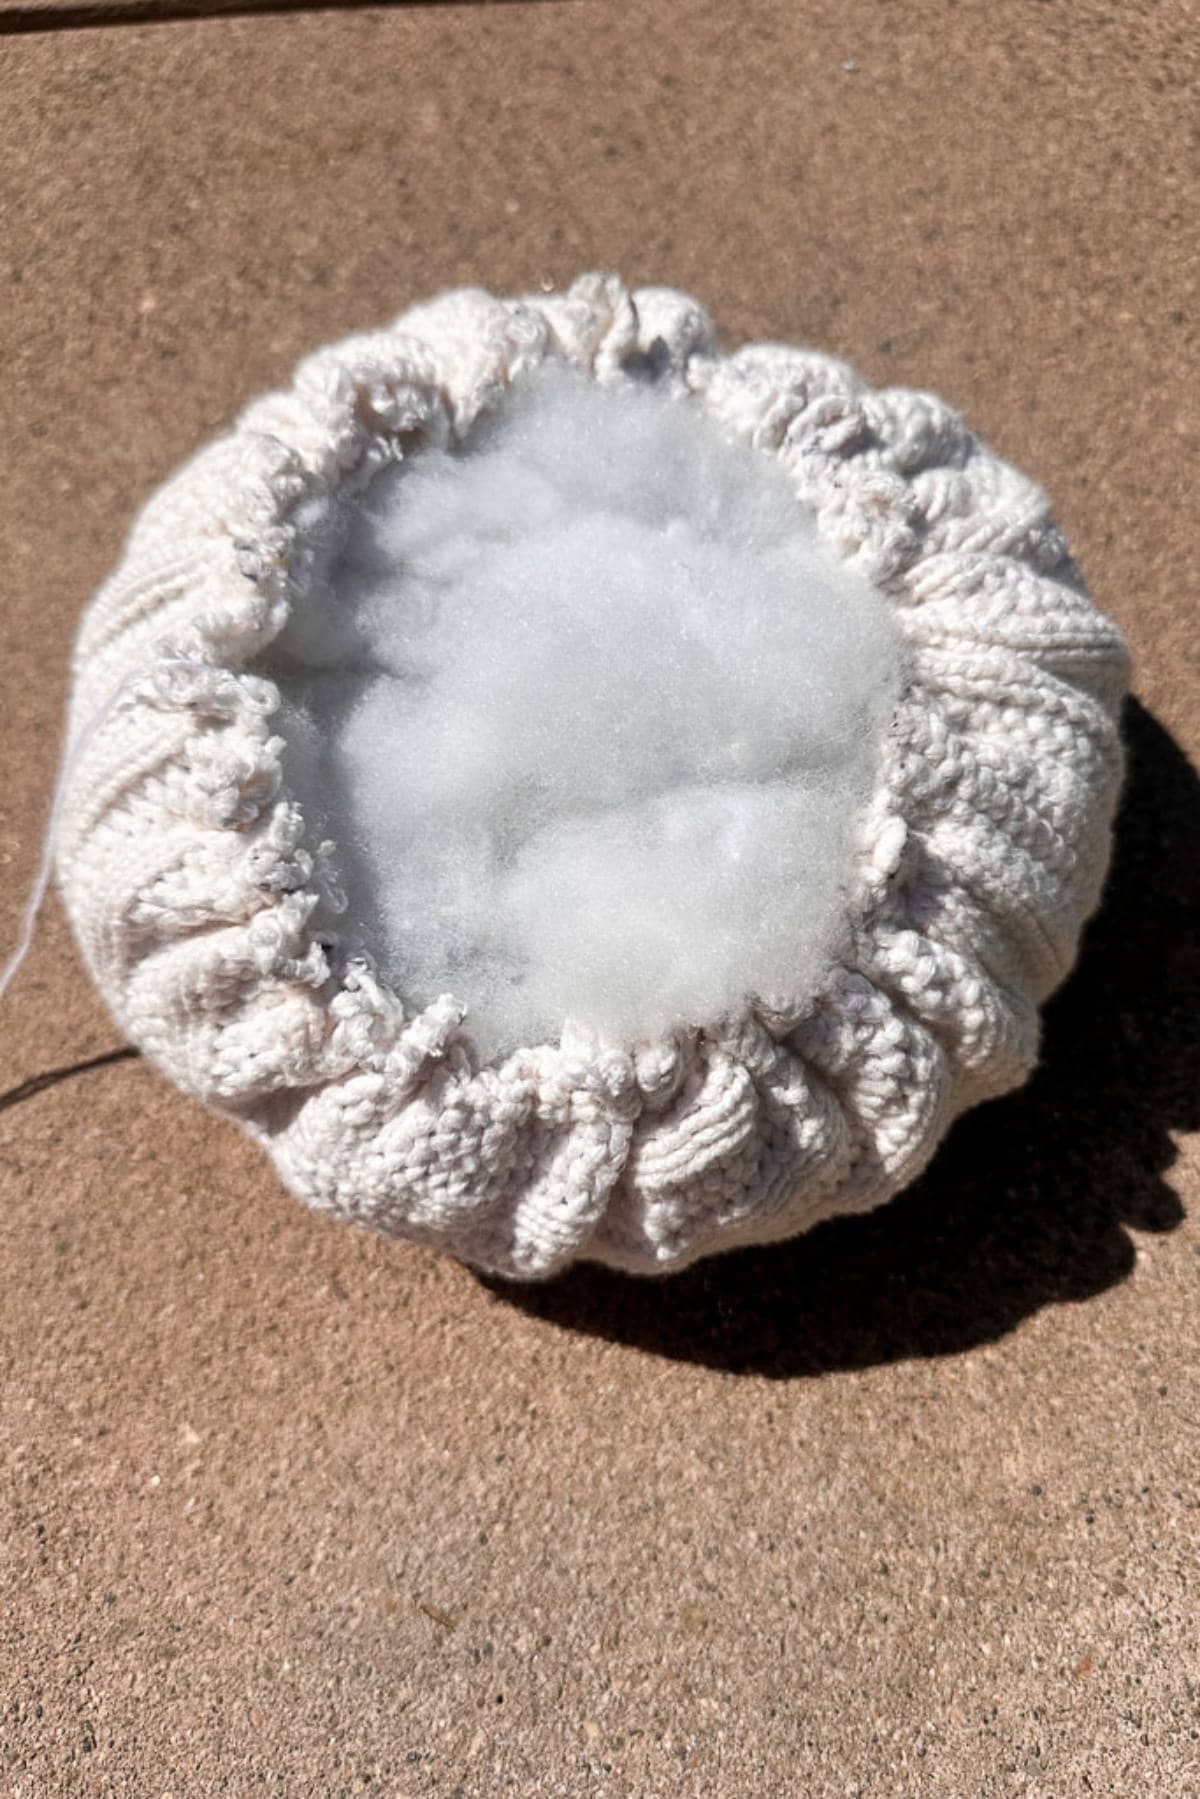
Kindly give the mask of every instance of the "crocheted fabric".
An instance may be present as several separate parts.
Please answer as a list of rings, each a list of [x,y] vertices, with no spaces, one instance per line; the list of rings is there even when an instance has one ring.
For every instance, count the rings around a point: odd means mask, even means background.
[[[633,1271],[661,1271],[735,1245],[787,1238],[830,1216],[873,1208],[915,1178],[958,1112],[1021,1083],[1036,1060],[1039,1004],[1067,973],[1103,880],[1122,765],[1117,716],[1129,669],[1120,635],[1092,606],[1040,490],[988,451],[932,394],[866,387],[845,364],[811,351],[762,344],[720,354],[704,309],[683,294],[589,274],[564,293],[503,300],[474,289],[451,292],[303,361],[288,392],[261,399],[152,497],[135,523],[121,563],[84,615],[75,651],[67,768],[56,824],[56,872],[78,945],[120,1028],[183,1089],[226,1111],[268,1149],[285,1183],[317,1208],[443,1247],[485,1269],[531,1279],[581,1256]],[[281,783],[276,688],[253,670],[312,576],[311,502],[362,489],[379,469],[427,441],[453,448],[511,384],[550,357],[565,358],[601,383],[652,382],[780,463],[829,544],[866,574],[893,609],[901,641],[901,687],[854,869],[840,954],[819,989],[785,1012],[755,1000],[738,1019],[623,1050],[572,1030],[488,1065],[476,1052],[456,998],[410,1009],[370,963],[312,925],[322,892],[321,856]]]

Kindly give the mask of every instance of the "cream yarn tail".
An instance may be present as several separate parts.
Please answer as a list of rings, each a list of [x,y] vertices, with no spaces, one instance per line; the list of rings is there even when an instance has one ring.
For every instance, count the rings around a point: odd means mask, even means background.
[[[300,365],[291,389],[259,401],[150,499],[78,632],[66,762],[53,829],[60,889],[81,951],[120,1028],[182,1088],[224,1110],[266,1147],[288,1186],[317,1208],[437,1245],[493,1272],[542,1277],[580,1255],[639,1272],[670,1269],[727,1246],[787,1238],[827,1216],[875,1207],[917,1175],[958,1112],[1023,1081],[1036,1059],[1039,1004],[1066,974],[1102,885],[1122,764],[1117,716],[1129,673],[1121,637],[1091,604],[1038,488],[995,456],[933,395],[896,388],[872,391],[846,365],[811,351],[759,344],[722,355],[704,309],[683,294],[587,275],[564,293],[505,300],[468,288],[411,309],[388,328],[327,347]],[[529,1045],[491,1066],[478,1057],[456,996],[417,1010],[315,920],[326,886],[321,853],[281,783],[275,688],[254,669],[311,576],[312,522],[333,490],[359,491],[381,467],[429,440],[453,447],[514,382],[548,358],[564,358],[604,384],[651,380],[781,465],[830,544],[866,574],[891,606],[902,642],[903,680],[849,892],[840,951],[817,992],[753,1000],[741,1015],[624,1050],[567,1028],[560,1044]]]

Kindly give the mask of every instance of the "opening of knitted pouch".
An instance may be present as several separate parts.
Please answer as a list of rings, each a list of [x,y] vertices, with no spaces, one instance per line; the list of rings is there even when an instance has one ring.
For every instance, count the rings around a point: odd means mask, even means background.
[[[405,1000],[424,1006],[448,990],[467,1007],[466,1028],[485,1057],[560,1038],[565,1019],[624,1046],[735,1015],[760,994],[800,1007],[839,948],[856,833],[878,777],[879,740],[895,700],[895,630],[880,595],[827,545],[775,459],[730,440],[694,400],[663,394],[651,379],[606,390],[582,371],[553,360],[518,381],[457,448],[423,447],[309,521],[318,564],[264,668],[280,686],[284,782],[314,832],[332,841],[347,911],[329,927],[364,946]]]

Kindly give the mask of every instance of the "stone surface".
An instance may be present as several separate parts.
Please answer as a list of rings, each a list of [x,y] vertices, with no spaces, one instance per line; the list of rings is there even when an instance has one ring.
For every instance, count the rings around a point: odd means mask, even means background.
[[[529,6],[321,14],[23,36],[0,43],[4,430],[0,511],[7,630],[0,672],[0,942],[12,941],[52,781],[72,626],[148,487],[309,348],[456,281],[516,290],[599,266],[697,292],[729,335],[814,343],[850,358],[869,379],[933,387],[1050,489],[1097,598],[1125,627],[1138,661],[1132,771],[1109,902],[1048,1025],[1043,1069],[1028,1092],[963,1121],[921,1187],[878,1216],[647,1287],[586,1271],[532,1294],[490,1289],[454,1265],[311,1218],[280,1192],[254,1146],[129,1058],[30,1085],[119,1046],[76,961],[54,902],[0,1015],[4,1534],[0,1788],[15,1795],[257,1793],[951,1796],[1200,1793],[1197,1313],[1200,1090],[1200,711],[1191,584],[1196,453],[1195,8],[1073,5],[651,4],[642,8]]]

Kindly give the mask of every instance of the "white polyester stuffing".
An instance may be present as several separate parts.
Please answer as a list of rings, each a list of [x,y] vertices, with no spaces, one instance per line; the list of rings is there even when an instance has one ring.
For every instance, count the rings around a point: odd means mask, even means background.
[[[826,546],[769,456],[728,442],[696,404],[643,388],[606,391],[578,372],[553,364],[522,382],[462,450],[419,450],[327,521],[322,572],[274,647],[286,780],[317,836],[332,837],[350,908],[336,928],[370,948],[397,989],[415,1005],[449,990],[469,1007],[468,1028],[486,1056],[557,1038],[567,1017],[626,1044],[735,1012],[751,994],[782,1000],[807,996],[835,950],[855,827],[870,792],[897,681],[895,639],[884,601]]]

